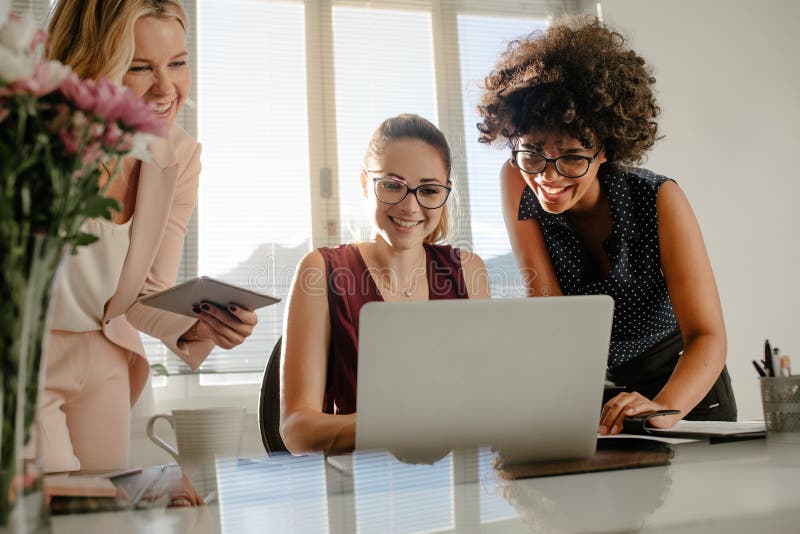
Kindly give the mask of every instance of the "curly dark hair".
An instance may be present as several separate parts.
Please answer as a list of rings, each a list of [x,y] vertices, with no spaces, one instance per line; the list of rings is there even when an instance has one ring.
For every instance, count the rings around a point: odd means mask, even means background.
[[[658,135],[657,117],[659,112],[652,89],[655,79],[645,61],[631,49],[626,48],[624,37],[596,19],[583,17],[564,20],[543,31],[535,32],[520,40],[512,41],[483,83],[484,89],[478,109],[483,121],[477,125],[482,143],[511,143],[515,137],[537,130],[559,132],[578,139],[585,148],[591,148],[593,134],[605,149],[609,164],[622,165],[638,163],[653,145]]]

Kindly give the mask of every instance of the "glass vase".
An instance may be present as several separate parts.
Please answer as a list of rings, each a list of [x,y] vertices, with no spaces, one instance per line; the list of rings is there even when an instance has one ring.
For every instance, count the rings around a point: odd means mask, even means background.
[[[2,435],[0,446],[0,533],[32,533],[49,532],[49,516],[45,500],[37,440],[32,439],[37,403],[43,384],[44,369],[43,352],[46,341],[48,313],[53,282],[65,250],[64,240],[41,234],[32,234],[3,244],[0,248],[0,390],[0,431]]]

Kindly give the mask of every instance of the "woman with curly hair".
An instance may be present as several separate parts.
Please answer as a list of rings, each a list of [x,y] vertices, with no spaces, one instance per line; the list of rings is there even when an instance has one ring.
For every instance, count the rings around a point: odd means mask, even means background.
[[[616,300],[608,363],[608,378],[619,387],[607,389],[600,420],[599,434],[620,433],[624,418],[660,409],[678,409],[678,414],[651,419],[653,426],[668,428],[682,418],[700,420],[736,420],[736,407],[726,367],[726,335],[718,291],[697,221],[683,192],[674,181],[636,166],[658,138],[657,117],[660,111],[653,94],[654,79],[643,58],[626,46],[623,37],[596,20],[581,19],[563,22],[510,44],[486,79],[480,106],[480,142],[509,145],[512,155],[501,171],[504,216],[511,244],[530,296],[608,294]]]

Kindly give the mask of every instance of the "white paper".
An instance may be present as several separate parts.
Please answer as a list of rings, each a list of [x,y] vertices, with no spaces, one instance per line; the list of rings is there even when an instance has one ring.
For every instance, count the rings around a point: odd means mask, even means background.
[[[753,432],[765,431],[765,425],[764,421],[743,421],[739,422],[719,421],[692,421],[682,420],[669,429],[661,429],[648,426],[648,432],[655,434],[680,432],[704,434],[725,435]]]

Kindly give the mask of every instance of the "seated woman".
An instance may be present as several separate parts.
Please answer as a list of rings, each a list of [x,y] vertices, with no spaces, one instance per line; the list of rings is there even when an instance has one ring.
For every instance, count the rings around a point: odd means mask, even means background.
[[[448,221],[446,203],[452,187],[450,150],[444,135],[430,122],[416,115],[404,114],[384,121],[375,132],[369,145],[361,174],[361,184],[374,216],[375,234],[373,240],[311,251],[299,264],[287,305],[283,339],[283,387],[281,399],[281,434],[287,449],[296,454],[314,451],[333,453],[352,451],[355,445],[357,353],[360,309],[365,303],[373,301],[401,301],[489,297],[488,280],[482,260],[477,256],[439,243],[447,233]]]
[[[641,161],[658,137],[657,116],[659,112],[651,86],[655,81],[643,59],[625,45],[623,38],[596,20],[552,25],[545,31],[511,43],[485,81],[480,111],[482,142],[499,142],[510,147],[510,158],[501,171],[504,216],[512,248],[524,274],[529,295],[555,295],[608,294],[616,300],[608,366],[610,379],[627,390],[606,398],[600,421],[599,433],[619,433],[624,417],[658,409],[678,409],[679,414],[650,420],[654,426],[670,427],[680,419],[736,420],[736,407],[726,367],[726,335],[718,291],[697,221],[683,192],[674,181],[631,165]]]

